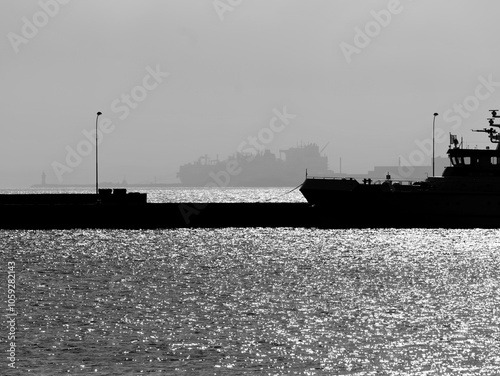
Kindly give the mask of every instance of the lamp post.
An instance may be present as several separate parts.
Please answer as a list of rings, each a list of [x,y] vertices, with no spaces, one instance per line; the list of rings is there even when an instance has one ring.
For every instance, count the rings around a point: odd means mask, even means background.
[[[101,112],[97,112],[96,123],[96,163],[96,195],[98,195],[98,119],[101,114],[102,114]]]
[[[438,113],[434,113],[433,116],[433,126],[432,145],[433,146],[432,153],[432,175],[434,178],[435,174],[435,144],[434,140],[435,134],[435,119],[437,115],[438,117]]]

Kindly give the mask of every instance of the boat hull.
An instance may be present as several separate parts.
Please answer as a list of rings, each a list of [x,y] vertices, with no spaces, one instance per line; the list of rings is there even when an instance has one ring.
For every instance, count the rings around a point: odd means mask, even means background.
[[[350,180],[342,181],[336,180],[306,179],[300,190],[308,202],[318,210],[318,216],[321,220],[321,227],[340,227],[340,224],[364,227],[482,227],[495,228],[500,227],[500,192],[481,192],[480,194],[472,192],[459,192],[434,190],[418,186],[406,188],[396,187],[389,185],[364,185]]]

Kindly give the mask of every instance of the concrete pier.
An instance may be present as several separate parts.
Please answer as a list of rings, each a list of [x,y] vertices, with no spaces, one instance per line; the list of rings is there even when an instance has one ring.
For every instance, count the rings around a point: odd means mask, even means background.
[[[490,216],[413,215],[409,213],[372,213],[360,210],[346,212],[340,205],[318,208],[305,203],[188,203],[108,204],[0,204],[0,229],[147,229],[192,228],[257,227],[291,227],[336,229],[357,228],[500,228],[500,218],[494,215]]]
[[[85,228],[115,229],[192,228],[247,227],[312,227],[316,221],[309,205],[304,203],[163,203],[131,204],[64,204],[12,204],[0,205],[1,214],[0,221],[0,229],[62,229]]]

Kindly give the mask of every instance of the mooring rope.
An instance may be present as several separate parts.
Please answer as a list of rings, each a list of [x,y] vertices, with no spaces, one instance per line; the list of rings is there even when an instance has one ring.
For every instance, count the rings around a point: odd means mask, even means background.
[[[276,198],[281,197],[290,193],[299,188],[304,184],[302,183],[300,184],[296,187],[291,190],[280,195],[275,197]],[[266,201],[266,202],[271,200],[274,198],[270,198],[264,201]]]

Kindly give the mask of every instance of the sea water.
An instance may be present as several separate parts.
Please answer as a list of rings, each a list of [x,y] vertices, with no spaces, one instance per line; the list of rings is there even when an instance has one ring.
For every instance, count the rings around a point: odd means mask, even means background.
[[[500,230],[398,229],[354,229],[334,230],[294,228],[224,228],[220,229],[174,229],[139,231],[107,230],[0,231],[2,302],[2,375],[130,375],[149,374],[222,375],[500,375]],[[9,268],[14,265],[15,299],[7,300],[7,288],[13,278]],[[268,200],[271,195],[255,190],[244,194]],[[15,363],[8,360],[10,343],[15,343]],[[13,310],[15,314],[15,327],[10,324]]]

